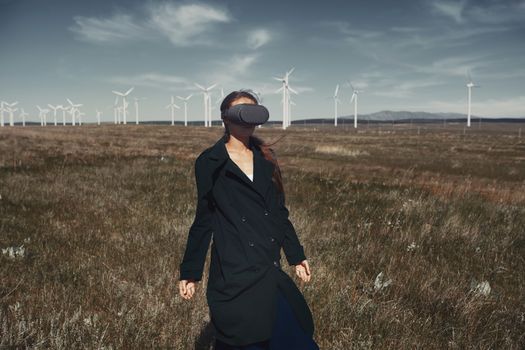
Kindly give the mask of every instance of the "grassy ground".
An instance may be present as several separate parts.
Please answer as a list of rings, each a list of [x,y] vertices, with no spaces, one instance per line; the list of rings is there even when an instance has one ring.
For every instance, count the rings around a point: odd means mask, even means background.
[[[368,128],[292,127],[285,132],[278,128],[257,128],[255,134],[270,142],[286,134],[274,147],[280,159],[290,214],[313,270],[312,282],[303,285],[293,276],[306,297],[314,315],[316,340],[322,349],[434,348],[519,349],[525,346],[525,139],[518,137],[518,125],[477,125],[464,132],[463,125],[372,125]],[[0,349],[12,346],[42,348],[143,348],[208,349],[212,338],[205,296],[206,273],[194,299],[188,302],[178,296],[178,267],[195,210],[194,158],[205,148],[213,144],[222,134],[222,128],[120,125],[86,126],[0,128],[0,305]],[[10,253],[8,247],[24,248]]]

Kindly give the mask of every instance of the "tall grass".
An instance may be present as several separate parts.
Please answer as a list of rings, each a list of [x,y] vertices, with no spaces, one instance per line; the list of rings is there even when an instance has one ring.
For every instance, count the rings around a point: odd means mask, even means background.
[[[314,278],[306,285],[294,277],[312,309],[316,328],[314,336],[322,349],[437,348],[519,349],[525,346],[525,161],[523,140],[513,136],[512,125],[463,134],[456,128],[423,127],[420,134],[390,126],[368,130],[291,128],[275,147],[281,163],[290,214],[311,265]],[[205,295],[206,271],[195,298],[188,302],[177,295],[178,266],[195,209],[194,159],[203,148],[214,143],[223,132],[219,128],[128,126],[45,127],[5,128],[0,131],[0,249],[23,247],[23,255],[0,254],[0,348],[18,347],[70,349],[75,348],[143,348],[208,349],[213,341]],[[269,141],[279,138],[283,130],[261,128],[255,133]],[[377,278],[381,272],[385,283]]]

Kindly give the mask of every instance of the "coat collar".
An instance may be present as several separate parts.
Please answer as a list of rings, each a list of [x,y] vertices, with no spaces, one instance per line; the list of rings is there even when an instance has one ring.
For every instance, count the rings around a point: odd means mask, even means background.
[[[208,158],[213,161],[212,172],[226,161],[225,170],[229,171],[236,175],[243,182],[256,191],[264,198],[267,188],[272,182],[272,177],[274,169],[274,164],[270,161],[264,158],[262,151],[259,146],[255,145],[251,136],[250,139],[249,146],[253,153],[254,160],[253,181],[251,181],[237,165],[230,158],[225,145],[227,141],[227,135],[223,135],[211,148],[208,154]]]

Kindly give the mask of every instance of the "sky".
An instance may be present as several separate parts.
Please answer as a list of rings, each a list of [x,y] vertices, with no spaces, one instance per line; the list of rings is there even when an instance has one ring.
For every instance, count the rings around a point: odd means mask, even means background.
[[[203,96],[194,83],[207,86],[219,84],[212,92],[213,120],[219,120],[220,88],[227,94],[233,90],[250,89],[257,91],[270,111],[270,120],[282,120],[281,94],[275,92],[282,84],[273,77],[281,77],[294,66],[289,84],[298,94],[292,94],[292,119],[334,118],[334,89],[339,83],[339,116],[353,114],[350,82],[359,91],[358,112],[365,114],[386,110],[467,113],[467,71],[478,88],[472,90],[472,115],[488,117],[525,117],[525,0],[499,1],[488,0],[352,1],[280,1],[224,0],[220,1],[52,0],[0,0],[0,101],[18,101],[33,122],[39,120],[36,105],[67,104],[66,98],[83,105],[84,122],[95,121],[95,109],[102,110],[102,121],[113,121],[114,90],[123,92],[134,86],[130,99],[129,114],[134,118],[133,97],[140,97],[140,120],[170,120],[170,112],[165,107],[173,96],[193,95],[188,104],[189,121],[204,120]],[[183,120],[183,109],[176,111],[176,120]]]

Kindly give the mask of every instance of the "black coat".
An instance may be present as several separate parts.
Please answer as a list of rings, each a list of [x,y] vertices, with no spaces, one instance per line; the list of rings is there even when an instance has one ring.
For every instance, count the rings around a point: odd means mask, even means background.
[[[218,339],[226,343],[238,346],[269,339],[276,315],[277,287],[281,290],[289,302],[302,327],[312,337],[314,328],[312,316],[306,301],[294,282],[281,268],[281,246],[289,265],[295,265],[306,259],[304,251],[293,226],[288,217],[289,212],[285,205],[285,198],[272,180],[274,164],[264,158],[261,150],[250,140],[250,147],[253,152],[253,183],[230,158],[225,147],[226,138],[225,134],[212,146],[203,151],[195,160],[195,172],[198,199],[195,218],[188,235],[186,248],[180,268],[180,279],[192,279],[198,281],[202,278],[203,269],[209,243],[212,237],[210,270],[207,284],[206,295],[212,322]]]

